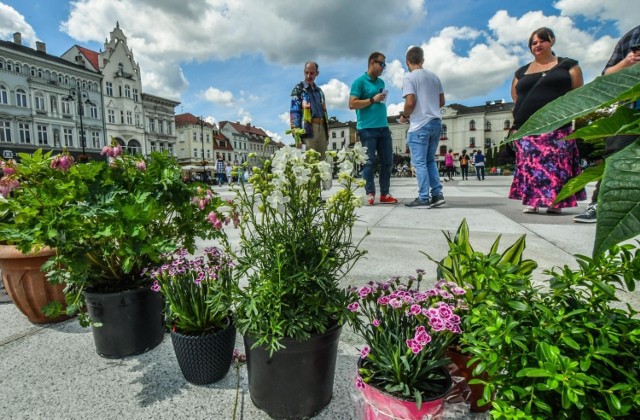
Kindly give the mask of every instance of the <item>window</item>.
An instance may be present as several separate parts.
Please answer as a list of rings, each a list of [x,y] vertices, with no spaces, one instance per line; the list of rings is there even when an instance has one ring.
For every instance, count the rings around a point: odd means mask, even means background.
[[[12,62],[8,61],[10,62],[7,62],[7,71],[11,72],[12,70],[13,65]]]
[[[446,124],[442,124],[441,129],[441,134],[440,139],[442,140],[446,140],[447,138],[447,126]]]
[[[174,154],[173,145],[171,144],[170,143],[167,147],[167,149],[169,153],[170,156],[175,156]]]
[[[336,138],[337,136],[336,137],[336,132],[334,131],[332,131],[332,138]]]
[[[140,127],[140,122],[141,120],[140,115],[141,114],[137,113],[134,115],[135,119],[135,125],[136,127]]]
[[[149,132],[155,132],[155,120],[153,119],[149,119]]]
[[[39,78],[43,78],[43,71],[40,67],[39,69],[38,67],[37,74]]]
[[[158,124],[159,132],[162,134],[164,134],[165,130],[165,121],[163,120],[161,121],[159,121]]]
[[[469,123],[469,130],[471,131],[475,131],[476,129],[475,124],[475,120],[471,120]]]
[[[475,137],[470,137],[469,142],[469,147],[472,148],[476,147],[475,144]]]
[[[113,86],[112,82],[106,82],[106,95],[109,96],[113,96]]]
[[[18,63],[16,63],[15,66],[15,71],[16,73],[20,73],[21,71],[21,65]]]
[[[106,112],[108,112],[108,122],[112,124],[115,124],[115,110],[111,109],[110,109]]]
[[[442,156],[446,155],[447,151],[447,147],[446,145],[444,146],[440,146],[439,149],[439,154]]]
[[[192,134],[192,140],[195,141],[196,139],[196,134],[195,130]]]
[[[54,95],[50,96],[50,108],[52,112],[57,112],[57,99]]]
[[[20,107],[27,107],[27,97],[26,92],[22,89],[17,89],[16,92],[16,105]]]
[[[139,100],[139,94],[138,89],[134,88],[133,91],[133,98],[134,102],[138,102]]]
[[[483,130],[487,131],[491,131],[491,123],[490,121],[486,121],[485,124],[485,129]]]
[[[131,90],[129,85],[127,85],[129,84],[125,85],[125,97],[130,98],[131,98]]]
[[[38,145],[48,145],[48,135],[47,126],[38,124],[37,127]]]
[[[12,141],[11,130],[11,125],[10,121],[6,120],[0,120],[0,142],[10,142]]]
[[[29,70],[31,76],[34,77],[36,76],[37,72],[37,70],[35,66],[32,66]],[[28,65],[27,67],[26,65],[25,72],[27,72]]]
[[[5,63],[3,59],[0,59],[0,70],[3,70],[5,67]]]
[[[131,154],[140,154],[141,152],[141,147],[140,143],[136,140],[130,140],[127,146],[127,151]]]
[[[509,120],[505,120],[504,123],[504,130],[509,130],[510,128],[510,122]]]
[[[44,96],[41,94],[36,94],[34,98],[36,111],[46,112],[45,109],[45,103]]]
[[[71,115],[71,102],[69,101],[64,101],[63,99],[62,104],[62,113],[65,115]]]
[[[195,148],[193,150],[193,158],[197,158],[198,156],[198,150],[199,149]]]
[[[98,113],[97,106],[93,104],[90,104],[90,117],[93,118],[98,119]]]
[[[62,74],[58,74],[57,78],[58,82],[59,83],[63,83],[64,79],[63,80],[63,76]]]
[[[122,97],[123,95],[122,86],[118,86],[119,97]]]
[[[92,143],[92,147],[96,149],[101,149],[100,134],[98,131],[92,131],[91,133]]]
[[[8,104],[8,93],[6,88],[4,85],[0,85],[0,104]]]
[[[23,122],[19,122],[18,124],[19,138],[19,142],[23,144],[30,144],[31,142],[31,138],[30,127],[29,123]]]
[[[169,121],[167,124],[167,134],[172,135],[172,123]]]
[[[123,124],[124,124],[125,120],[124,115],[124,111],[121,110],[120,113],[120,123]]]
[[[154,142],[150,142],[150,148],[151,152],[155,152],[156,150],[156,143]]]
[[[64,79],[64,83],[67,85],[71,84],[70,83],[70,80],[69,76],[65,75]]]
[[[133,123],[133,118],[132,111],[126,111],[127,124],[130,125],[134,124]]]
[[[64,128],[63,131],[63,145],[66,147],[72,147],[73,145],[73,130],[70,128]]]
[[[210,159],[211,157],[211,150],[209,149],[207,149],[207,159]]]

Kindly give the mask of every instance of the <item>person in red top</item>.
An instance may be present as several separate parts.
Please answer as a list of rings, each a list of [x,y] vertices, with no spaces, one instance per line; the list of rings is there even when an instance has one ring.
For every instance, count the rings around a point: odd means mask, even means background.
[[[444,180],[453,180],[453,176],[455,172],[454,158],[452,153],[452,149],[449,149],[445,156],[445,162],[446,176],[449,178]]]

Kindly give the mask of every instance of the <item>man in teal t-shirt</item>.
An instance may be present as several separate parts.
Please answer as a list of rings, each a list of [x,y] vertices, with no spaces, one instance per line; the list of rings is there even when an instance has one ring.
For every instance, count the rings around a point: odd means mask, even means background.
[[[366,183],[365,188],[368,204],[373,206],[375,199],[375,185],[374,181],[375,165],[376,152],[381,162],[379,185],[380,183],[380,195],[379,202],[385,204],[395,204],[399,201],[389,194],[391,173],[393,162],[391,133],[388,127],[386,106],[384,102],[386,98],[385,83],[380,77],[386,66],[385,57],[382,53],[374,52],[369,56],[367,72],[354,81],[350,89],[349,108],[356,110],[357,120],[357,128],[361,144],[367,148],[368,159],[363,169],[363,176]]]

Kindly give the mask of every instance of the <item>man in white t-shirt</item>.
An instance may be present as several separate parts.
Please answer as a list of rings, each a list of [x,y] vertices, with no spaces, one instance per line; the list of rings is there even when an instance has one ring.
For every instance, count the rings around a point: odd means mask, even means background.
[[[424,53],[421,47],[411,47],[406,54],[406,63],[410,71],[403,80],[403,95],[405,99],[404,110],[399,121],[403,123],[410,123],[407,142],[411,155],[412,164],[415,168],[416,176],[418,183],[418,197],[413,201],[404,206],[415,208],[430,208],[442,206],[445,202],[439,177],[439,173],[435,158],[441,134],[442,126],[439,109],[445,105],[444,89],[437,75],[423,68],[424,58]]]

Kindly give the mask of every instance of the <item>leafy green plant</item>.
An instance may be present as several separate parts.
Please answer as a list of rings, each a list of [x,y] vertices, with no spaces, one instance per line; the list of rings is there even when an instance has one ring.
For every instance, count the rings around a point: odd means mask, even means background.
[[[420,409],[423,399],[440,395],[446,392],[448,383],[441,369],[451,362],[445,356],[445,351],[455,335],[461,333],[459,313],[464,309],[457,302],[458,296],[466,292],[454,282],[439,281],[431,290],[419,290],[424,271],[418,269],[418,276],[405,283],[398,277],[380,283],[370,282],[364,286],[352,289],[348,308],[350,312],[349,321],[355,331],[367,343],[361,349],[361,359],[355,386],[361,388],[371,385],[402,398],[413,400]]]
[[[203,335],[224,329],[232,317],[232,289],[233,283],[232,268],[233,264],[229,256],[223,253],[219,248],[205,248],[204,255],[190,259],[187,249],[176,250],[161,266],[152,269],[146,274],[153,282],[151,289],[161,294],[164,298],[166,305],[165,317],[173,330],[186,335]]]
[[[305,152],[286,146],[274,154],[271,159],[264,159],[260,168],[255,167],[249,180],[251,187],[241,184],[237,191],[236,207],[240,215],[240,247],[233,257],[237,262],[235,273],[248,282],[247,286],[237,289],[237,326],[241,333],[256,338],[256,344],[272,352],[282,348],[281,339],[285,337],[304,340],[314,333],[323,333],[327,328],[345,321],[347,293],[338,285],[341,279],[366,252],[358,248],[360,242],[352,239],[352,228],[357,219],[355,209],[362,205],[362,197],[355,193],[359,185],[354,177],[356,165],[364,162],[366,155],[359,146],[338,152],[336,158],[340,169],[338,181],[342,187],[324,202],[321,198],[321,181],[331,178],[331,165],[319,159],[319,154],[312,150]]]
[[[477,327],[466,333],[466,350],[474,355],[472,362],[478,362],[475,373],[488,372],[489,381],[474,380],[470,383],[485,383],[484,402],[488,401],[492,394],[496,394],[491,415],[496,418],[608,418],[629,416],[640,411],[640,359],[638,352],[640,341],[640,320],[637,312],[628,305],[622,310],[615,292],[626,289],[632,292],[640,276],[640,253],[637,247],[631,245],[613,246],[609,252],[592,259],[585,256],[577,256],[578,269],[565,268],[548,270],[550,289],[517,289],[508,301],[486,301],[472,309],[469,319]]]
[[[220,211],[228,204],[210,191],[189,186],[182,181],[180,168],[174,159],[160,153],[152,153],[148,159],[123,153],[119,145],[105,146],[104,152],[109,155],[109,162],[95,160],[85,164],[76,164],[67,152],[52,157],[51,152],[36,151],[33,155],[19,154],[20,160],[13,173],[4,175],[11,178],[14,187],[0,203],[0,213],[5,213],[4,222],[0,224],[0,237],[26,253],[48,246],[57,250],[55,254],[43,267],[52,283],[65,282],[69,316],[78,313],[82,325],[89,325],[89,318],[79,310],[83,307],[82,291],[114,292],[149,286],[149,280],[142,275],[146,267],[162,262],[162,256],[181,247],[194,252],[196,237],[226,240],[220,221],[228,220]],[[52,316],[62,310],[61,305],[49,307],[49,312]]]
[[[525,136],[549,132],[579,117],[610,107],[614,110],[610,115],[572,133],[567,139],[576,138],[589,139],[602,138],[617,135],[640,135],[640,112],[614,105],[640,99],[640,66],[636,65],[606,76],[600,76],[593,81],[558,98],[539,110],[514,134],[505,141],[513,141]],[[602,179],[598,197],[597,225],[593,256],[602,254],[613,245],[634,237],[640,233],[640,139],[605,160],[605,164],[591,168],[567,183],[555,201],[560,201],[580,190],[589,182]]]

